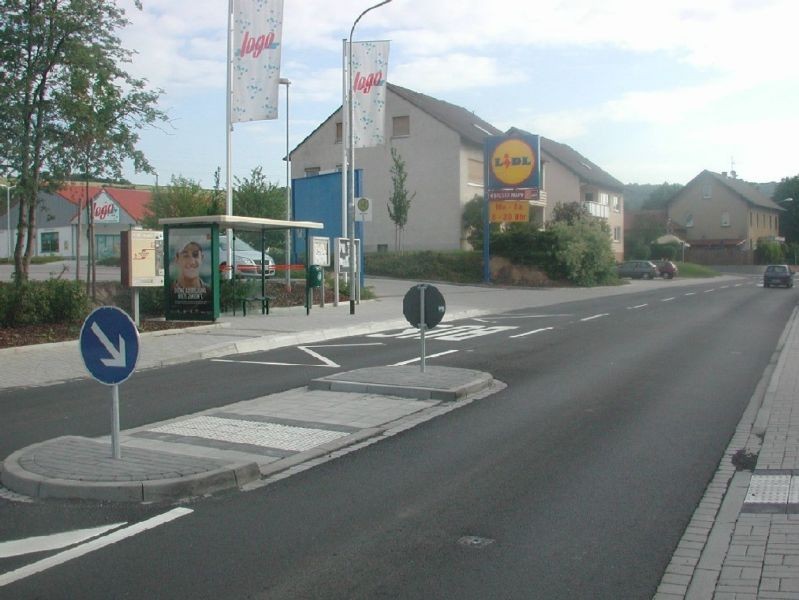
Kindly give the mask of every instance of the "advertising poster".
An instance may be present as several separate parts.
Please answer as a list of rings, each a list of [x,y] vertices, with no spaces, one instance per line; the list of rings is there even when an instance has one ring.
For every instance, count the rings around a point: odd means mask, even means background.
[[[203,320],[215,318],[213,286],[214,282],[214,268],[212,252],[212,227],[198,227],[196,228],[171,228],[168,233],[169,285],[166,291],[168,306],[168,315],[172,318],[192,318]]]

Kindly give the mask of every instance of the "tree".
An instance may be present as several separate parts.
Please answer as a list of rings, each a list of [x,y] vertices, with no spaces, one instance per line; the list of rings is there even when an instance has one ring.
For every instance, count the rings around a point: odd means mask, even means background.
[[[783,178],[777,185],[772,198],[777,205],[785,209],[785,213],[780,214],[780,234],[783,235],[788,243],[794,245],[799,244],[799,175],[788,178]],[[789,203],[784,201],[788,198],[793,198]]]
[[[579,222],[590,218],[590,213],[583,203],[575,202],[570,202],[568,203],[558,203],[554,206],[552,222],[562,222],[573,225]]]
[[[158,93],[145,91],[146,82],[129,76],[120,66],[129,60],[130,52],[121,47],[116,32],[128,24],[123,11],[111,0],[6,0],[0,28],[0,160],[17,173],[19,184],[19,221],[15,257],[15,277],[18,282],[26,279],[36,237],[36,206],[39,189],[58,188],[65,175],[77,167],[103,175],[119,176],[124,159],[132,159],[136,170],[147,170],[149,166],[141,153],[135,149],[138,128],[165,118],[155,107]]]
[[[263,174],[261,166],[252,169],[249,177],[234,179],[233,204],[233,212],[238,216],[279,219],[286,219],[286,197],[285,188],[269,182]],[[267,245],[273,246],[278,245],[285,239],[285,233],[281,231],[271,231],[267,237]],[[260,248],[261,240],[255,233],[241,235],[255,247]]]
[[[390,219],[395,223],[395,251],[401,250],[401,239],[402,233],[407,223],[411,202],[416,197],[416,192],[410,195],[406,187],[407,174],[405,168],[405,164],[396,148],[391,147],[391,155],[393,163],[390,171],[392,180],[393,189],[387,206]]]
[[[169,185],[160,187],[154,193],[151,201],[147,208],[148,212],[142,221],[144,226],[153,229],[160,228],[157,221],[162,218],[167,218],[197,216],[203,216],[211,214],[222,214],[222,210],[218,213],[210,212],[212,204],[211,193],[203,189],[198,182],[181,176],[172,176],[171,180]]]
[[[665,210],[668,203],[671,200],[682,190],[684,186],[680,184],[671,184],[665,182],[651,191],[649,195],[642,205],[642,210]]]

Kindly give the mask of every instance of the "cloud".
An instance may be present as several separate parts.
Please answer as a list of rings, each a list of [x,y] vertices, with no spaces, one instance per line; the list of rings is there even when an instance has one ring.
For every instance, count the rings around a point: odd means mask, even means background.
[[[395,70],[389,65],[389,80],[400,85],[422,90],[426,93],[437,93],[496,85],[512,79],[519,85],[527,79],[526,73],[516,70],[510,71],[498,63],[497,58],[486,56],[477,56],[457,53],[442,56],[417,58],[411,61],[401,62]]]

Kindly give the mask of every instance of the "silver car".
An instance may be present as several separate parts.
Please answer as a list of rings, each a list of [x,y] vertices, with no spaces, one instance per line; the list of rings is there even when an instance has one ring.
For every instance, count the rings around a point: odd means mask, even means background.
[[[652,262],[644,260],[633,260],[631,261],[626,261],[617,266],[617,273],[619,277],[628,277],[636,279],[646,278],[653,279],[659,275],[658,267]]]
[[[260,251],[254,248],[241,239],[234,237],[234,262],[236,266],[235,272],[237,277],[261,277],[261,260],[262,256]],[[219,239],[220,243],[219,253],[220,269],[226,270],[227,264],[228,241],[226,235],[220,235]],[[266,277],[273,277],[275,274],[275,260],[267,253],[264,257],[263,270]]]

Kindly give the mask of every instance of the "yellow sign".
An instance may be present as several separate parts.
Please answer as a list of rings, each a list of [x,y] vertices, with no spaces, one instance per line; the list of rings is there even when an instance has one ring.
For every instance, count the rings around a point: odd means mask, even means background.
[[[489,220],[491,223],[512,222],[529,222],[529,203],[526,201],[489,201]]]
[[[523,140],[513,138],[500,143],[495,149],[492,154],[490,165],[491,170],[496,179],[508,186],[515,186],[527,180],[533,172],[536,162],[536,156],[531,146]]]

